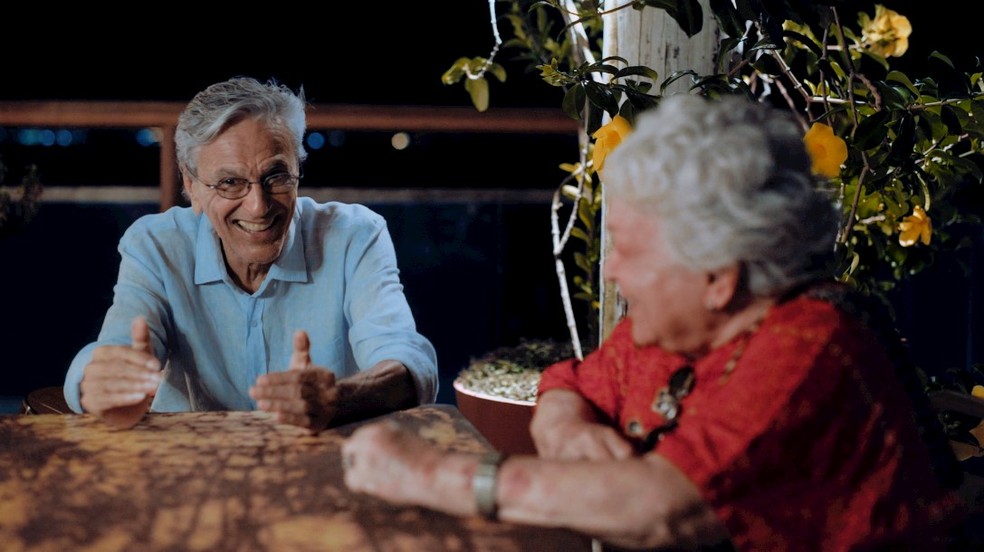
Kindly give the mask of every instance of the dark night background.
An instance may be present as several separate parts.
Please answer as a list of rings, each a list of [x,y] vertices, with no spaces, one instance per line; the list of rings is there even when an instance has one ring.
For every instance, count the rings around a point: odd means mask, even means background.
[[[470,105],[460,85],[445,87],[439,77],[459,56],[487,56],[494,43],[486,0],[440,0],[429,2],[330,2],[316,8],[286,12],[250,14],[197,7],[190,11],[147,10],[141,13],[101,13],[88,7],[59,8],[57,19],[52,19],[43,4],[17,6],[21,15],[7,15],[0,25],[0,36],[8,52],[0,60],[0,100],[77,99],[185,101],[208,84],[239,74],[265,79],[272,77],[295,89],[303,85],[311,102],[404,105]],[[962,10],[967,4],[954,0],[927,2],[885,0],[885,4],[908,16],[913,26],[909,53],[894,62],[903,66],[917,66],[937,49],[965,67],[984,51],[977,20]],[[510,68],[509,81],[492,85],[492,106],[557,106],[559,90],[543,84],[536,75],[523,75],[504,52],[496,59]],[[500,31],[505,35],[509,27],[501,22]]]
[[[59,8],[56,21],[45,5],[19,7],[20,15],[6,15],[0,25],[5,54],[0,57],[0,100],[101,100],[186,101],[207,85],[237,75],[272,78],[296,90],[302,86],[311,103],[470,106],[462,85],[444,86],[439,77],[459,56],[487,56],[494,43],[486,0],[447,0],[432,2],[338,2],[274,13],[268,3],[250,13],[144,7],[103,14],[87,5]],[[473,356],[524,337],[565,337],[550,254],[548,202],[499,200],[369,204],[387,218],[395,241],[408,296],[422,330],[438,348],[442,380],[441,402],[451,401],[450,378]],[[0,396],[19,396],[36,387],[59,384],[74,352],[95,336],[115,280],[117,238],[134,217],[155,210],[155,204],[92,204],[50,203],[20,234],[0,237],[0,287],[9,293],[0,305]],[[309,160],[313,175],[304,185],[375,188],[551,190],[561,177],[556,164],[576,158],[574,138],[551,136],[419,136],[407,155],[381,161],[377,144],[388,136],[348,134],[345,147]],[[909,337],[918,361],[942,368],[980,361],[980,245],[962,259],[977,270],[966,274],[957,266],[940,265],[898,292],[900,327]],[[157,185],[157,148],[137,148],[112,130],[89,132],[85,146],[71,151],[18,147],[10,138],[17,129],[0,129],[0,155],[14,177],[26,163],[38,163],[45,186]],[[920,68],[932,50],[940,50],[965,68],[984,50],[974,19],[960,9],[966,4],[950,0],[941,2],[885,2],[910,18],[914,28],[902,67]],[[560,107],[560,91],[527,74],[503,52],[497,60],[508,65],[509,81],[490,85],[492,107]]]
[[[294,89],[304,86],[309,102],[408,105],[470,105],[461,85],[443,86],[439,77],[459,57],[488,56],[494,42],[485,0],[445,0],[432,2],[330,2],[318,7],[318,15],[308,10],[269,14],[186,12],[187,19],[179,21],[172,14],[151,12],[129,20],[76,8],[63,9],[57,22],[38,15],[5,18],[0,33],[17,54],[2,57],[0,100],[55,99],[154,100],[185,102],[206,85],[239,74],[263,79],[274,78]],[[493,104],[503,106],[556,105],[558,91],[542,84],[535,75],[526,77],[512,72],[507,83],[494,85]]]

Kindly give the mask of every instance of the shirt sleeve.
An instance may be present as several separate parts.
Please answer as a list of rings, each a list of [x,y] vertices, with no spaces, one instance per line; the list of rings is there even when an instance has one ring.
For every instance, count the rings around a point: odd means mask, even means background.
[[[595,351],[586,356],[583,361],[572,359],[562,361],[547,367],[542,374],[538,387],[538,396],[552,389],[564,389],[576,392],[589,402],[601,413],[610,419],[614,418],[618,407],[621,403],[619,384],[619,373],[626,361],[627,356],[632,355],[634,348],[631,343],[631,328],[629,319],[625,319],[614,329],[610,337]]]
[[[83,411],[80,402],[80,385],[85,367],[91,360],[94,351],[98,346],[131,344],[130,328],[134,318],[140,316],[144,317],[150,329],[152,348],[162,367],[166,362],[165,344],[165,329],[169,322],[164,293],[164,283],[153,269],[151,259],[156,246],[146,226],[138,222],[131,226],[121,239],[118,248],[121,258],[117,282],[114,287],[113,302],[107,312],[97,339],[80,350],[72,361],[66,375],[63,390],[67,403],[72,410],[78,413]]]
[[[346,258],[346,280],[349,291],[345,298],[345,310],[351,322],[349,338],[355,358],[361,369],[367,369],[384,360],[397,360],[405,365],[413,378],[418,400],[422,404],[434,402],[437,396],[438,378],[436,352],[431,342],[417,331],[414,318],[406,298],[399,274],[394,246],[384,219],[375,213],[367,213],[370,224],[362,234],[364,238],[353,244]]]

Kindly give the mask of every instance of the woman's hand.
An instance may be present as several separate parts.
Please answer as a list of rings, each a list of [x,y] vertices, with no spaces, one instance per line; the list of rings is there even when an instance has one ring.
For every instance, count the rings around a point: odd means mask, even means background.
[[[571,391],[557,389],[546,392],[538,400],[535,415],[531,423],[531,433],[540,458],[560,460],[595,460],[624,459],[633,455],[633,447],[613,428],[598,422],[588,405],[581,396]]]
[[[343,444],[341,453],[345,474],[344,479],[347,486],[354,491],[367,493],[393,503],[420,505],[459,515],[471,514],[470,487],[451,483],[450,487],[467,489],[458,500],[448,492],[443,500],[438,489],[442,483],[450,483],[458,474],[458,470],[452,469],[443,474],[438,474],[436,468],[442,454],[432,445],[418,436],[404,431],[395,422],[385,421],[361,427]],[[470,480],[462,475],[462,481],[467,484]]]

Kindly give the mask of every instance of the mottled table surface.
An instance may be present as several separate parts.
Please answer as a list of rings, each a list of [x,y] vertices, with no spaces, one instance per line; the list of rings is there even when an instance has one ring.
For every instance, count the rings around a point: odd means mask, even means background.
[[[590,541],[572,532],[490,522],[477,518],[456,518],[423,509],[392,506],[374,498],[349,492],[343,483],[339,452],[341,443],[359,424],[352,424],[312,436],[301,429],[276,423],[268,414],[257,412],[215,412],[201,413],[149,414],[131,430],[115,430],[88,414],[0,416],[0,548],[8,552],[24,550],[123,551],[319,550],[374,551],[589,551]],[[449,450],[482,452],[490,446],[453,405],[428,405],[389,415],[407,428]]]

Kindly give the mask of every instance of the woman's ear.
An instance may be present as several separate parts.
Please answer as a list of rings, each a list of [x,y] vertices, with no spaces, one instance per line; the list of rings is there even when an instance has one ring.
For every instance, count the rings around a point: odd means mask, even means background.
[[[704,303],[706,308],[711,311],[721,311],[728,307],[737,295],[742,275],[741,265],[736,263],[722,268],[716,269],[707,273],[707,286],[704,296]]]

